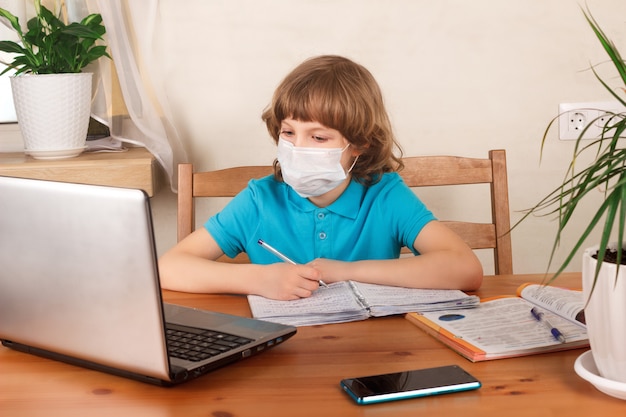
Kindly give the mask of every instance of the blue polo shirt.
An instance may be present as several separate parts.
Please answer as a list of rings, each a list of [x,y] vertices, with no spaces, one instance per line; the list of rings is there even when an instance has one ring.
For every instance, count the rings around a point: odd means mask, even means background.
[[[402,246],[412,247],[414,241],[424,226],[435,218],[397,173],[385,173],[380,181],[370,186],[365,186],[353,180],[339,198],[329,206],[321,208],[295,193],[287,184],[275,180],[272,175],[256,180],[250,181],[247,188],[241,192],[220,212],[212,217],[205,223],[205,227],[228,257],[233,257],[245,251],[254,264],[269,264],[279,262],[278,258],[258,245],[258,239],[263,240],[297,263],[306,263],[318,257],[346,261],[398,258]]]

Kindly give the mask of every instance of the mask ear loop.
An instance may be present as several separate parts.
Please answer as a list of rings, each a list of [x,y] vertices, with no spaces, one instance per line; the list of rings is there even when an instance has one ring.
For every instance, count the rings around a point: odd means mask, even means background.
[[[346,173],[347,174],[351,172],[355,165],[360,155],[357,155],[354,160],[352,164]],[[342,150],[342,153],[352,144],[348,143]]]
[[[357,155],[354,160],[352,164],[347,172],[348,173],[350,173],[354,167],[360,155]]]

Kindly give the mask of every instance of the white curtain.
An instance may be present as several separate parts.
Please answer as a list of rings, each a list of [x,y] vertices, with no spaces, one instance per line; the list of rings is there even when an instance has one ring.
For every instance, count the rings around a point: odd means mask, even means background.
[[[93,117],[109,127],[112,137],[127,143],[145,147],[152,153],[166,172],[173,190],[176,186],[176,165],[187,160],[185,150],[174,126],[165,92],[163,75],[160,71],[164,57],[160,56],[153,42],[160,24],[159,0],[65,0],[69,21],[76,21],[91,13],[101,13],[107,33],[104,37],[113,61],[104,58],[88,70],[94,72],[97,82],[92,109]],[[0,0],[0,6],[19,16],[23,26],[33,12],[32,0]],[[60,0],[43,0],[42,3],[52,10],[59,7]],[[122,97],[114,94],[116,73]]]

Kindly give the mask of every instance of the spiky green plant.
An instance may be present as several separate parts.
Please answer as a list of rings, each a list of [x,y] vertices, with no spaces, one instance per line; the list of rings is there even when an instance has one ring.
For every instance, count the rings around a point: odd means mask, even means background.
[[[27,31],[23,32],[18,18],[7,10],[0,8],[0,17],[6,18],[19,38],[19,42],[7,41],[0,41],[0,50],[15,55],[11,63],[6,63],[7,67],[0,75],[14,69],[16,75],[24,73],[41,74],[74,73],[81,72],[84,67],[103,56],[110,57],[106,51],[106,46],[96,44],[97,40],[102,40],[105,30],[100,14],[92,14],[86,17],[82,21],[66,24],[57,16],[41,4],[41,0],[34,0],[36,15],[27,22]]]
[[[534,207],[527,212],[520,222],[532,213],[558,216],[558,227],[550,257],[549,266],[553,263],[554,256],[561,243],[562,234],[579,204],[592,191],[602,189],[604,194],[603,202],[565,258],[558,270],[552,275],[550,282],[560,275],[570,263],[592,231],[601,225],[602,229],[597,256],[597,263],[592,291],[597,281],[601,265],[608,252],[612,234],[616,231],[616,240],[620,243],[624,242],[624,232],[626,220],[626,149],[620,147],[626,127],[626,115],[622,113],[609,113],[603,116],[605,121],[600,136],[588,143],[583,143],[582,138],[586,130],[581,133],[576,141],[571,161],[562,184],[545,197]],[[593,74],[602,85],[617,101],[626,106],[624,95],[626,91],[626,65],[615,45],[602,30],[589,11],[582,10],[586,19],[619,75],[623,84],[620,94],[608,85],[592,66]],[[593,161],[579,172],[576,163],[582,154],[594,153]],[[623,257],[623,245],[619,244],[615,247],[618,269]],[[547,136],[557,117],[548,126],[543,137],[541,149],[543,150]],[[598,198],[595,192],[592,199]],[[588,126],[598,122],[594,120]]]

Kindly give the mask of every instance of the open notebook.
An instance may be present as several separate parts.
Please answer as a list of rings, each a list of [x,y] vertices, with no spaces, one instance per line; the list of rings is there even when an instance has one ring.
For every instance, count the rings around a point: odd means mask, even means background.
[[[149,199],[143,191],[111,187],[0,177],[0,338],[4,345],[15,349],[160,385],[170,385],[189,380],[229,363],[248,357],[279,344],[297,332],[294,327],[162,303]]]

